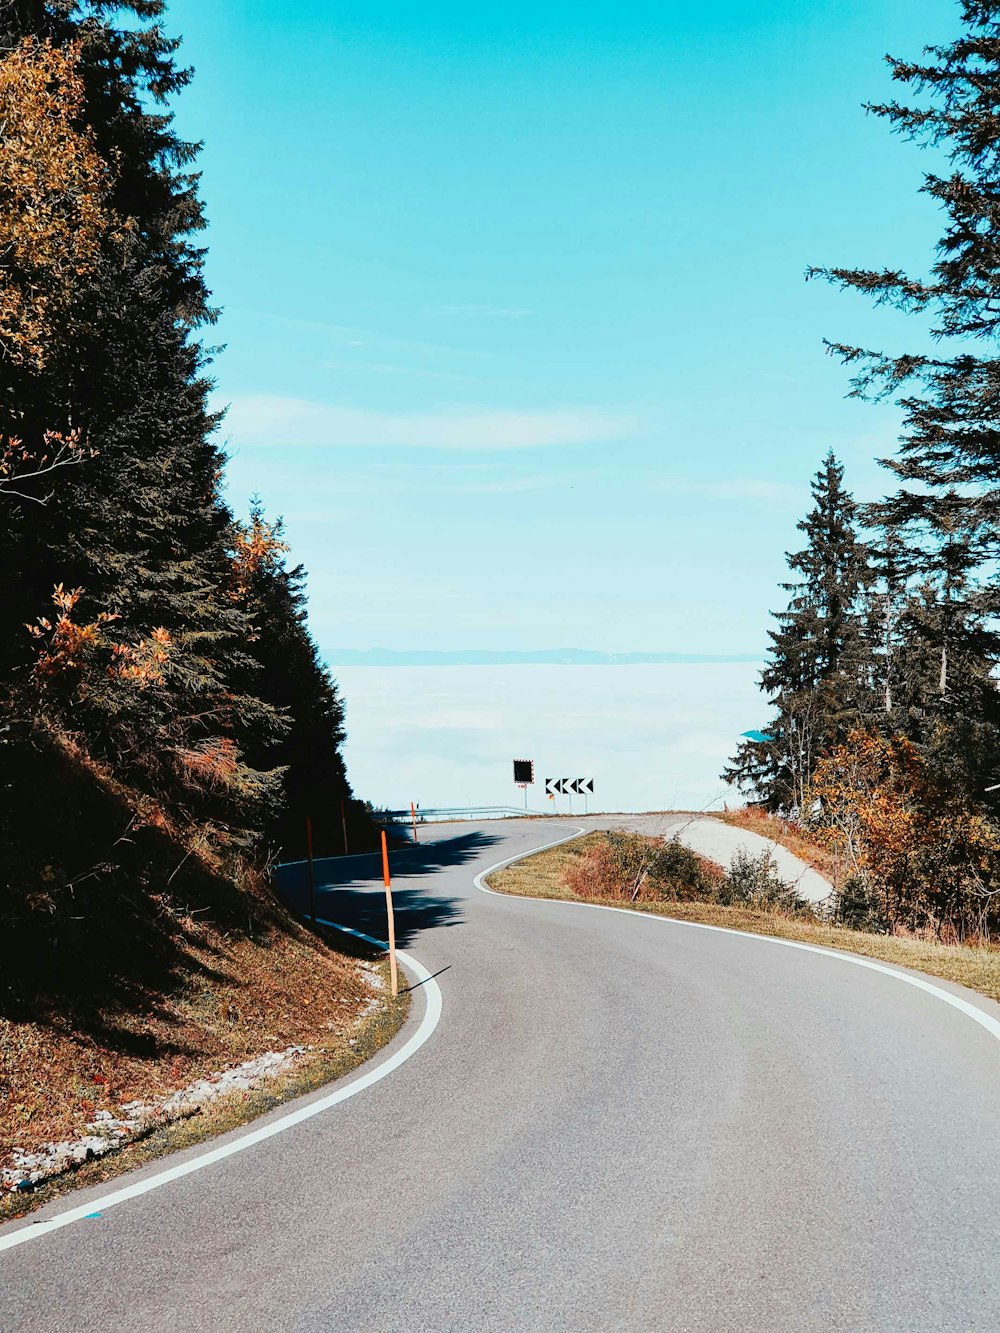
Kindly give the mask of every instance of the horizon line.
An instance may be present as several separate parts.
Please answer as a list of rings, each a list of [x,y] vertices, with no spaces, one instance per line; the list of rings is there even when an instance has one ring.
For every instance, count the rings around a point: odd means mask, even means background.
[[[367,649],[333,648],[323,653],[329,666],[449,666],[472,665],[628,665],[747,663],[762,662],[767,654],[740,653],[736,654],[670,652],[610,652],[572,648],[520,650],[490,649],[400,650],[376,647]]]

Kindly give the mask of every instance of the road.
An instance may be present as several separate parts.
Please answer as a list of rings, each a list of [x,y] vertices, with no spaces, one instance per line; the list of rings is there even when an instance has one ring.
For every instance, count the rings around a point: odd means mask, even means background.
[[[633,914],[485,894],[472,881],[483,868],[568,833],[567,821],[511,821],[434,830],[440,841],[398,854],[395,874],[400,942],[434,974],[444,1000],[441,1021],[426,1044],[384,1080],[292,1129],[176,1181],[0,1254],[0,1328],[7,1330],[448,1330],[796,1330],[989,1330],[1000,1326],[1000,1174],[1000,1040],[939,996],[830,955]],[[379,933],[382,899],[373,861],[354,858],[323,864],[322,912]],[[381,1060],[406,1043],[421,1020],[427,984],[415,990],[412,1017]],[[995,1019],[1000,1007],[940,983]],[[80,1203],[79,1193],[36,1215],[45,1218]]]

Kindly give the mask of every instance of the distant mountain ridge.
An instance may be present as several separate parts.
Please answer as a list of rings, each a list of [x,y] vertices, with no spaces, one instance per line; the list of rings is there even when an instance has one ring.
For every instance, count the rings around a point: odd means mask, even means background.
[[[569,648],[519,651],[495,650],[392,650],[383,648],[359,649],[334,648],[325,654],[330,666],[391,666],[548,665],[608,665],[693,664],[757,662],[762,660],[762,654],[736,654],[732,655],[677,653],[614,653]]]

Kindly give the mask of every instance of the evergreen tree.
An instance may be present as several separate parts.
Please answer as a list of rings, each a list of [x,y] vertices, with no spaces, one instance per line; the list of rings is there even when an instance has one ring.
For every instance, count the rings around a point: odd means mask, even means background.
[[[265,521],[261,503],[255,499],[248,524],[237,526],[235,564],[238,594],[248,609],[254,626],[249,651],[255,661],[254,688],[266,702],[287,717],[287,728],[275,744],[264,735],[247,756],[259,767],[281,767],[284,799],[266,826],[267,838],[287,859],[304,855],[306,817],[312,820],[314,850],[319,856],[342,853],[345,827],[349,850],[360,851],[375,846],[373,825],[363,803],[354,798],[343,763],[344,708],[336,682],[321,660],[307,623],[305,585],[306,575],[302,565],[286,568],[282,523]]]
[[[723,777],[773,810],[801,809],[815,765],[823,751],[844,738],[870,703],[871,652],[865,631],[864,599],[870,581],[869,552],[856,532],[856,505],[843,485],[843,468],[830,451],[812,483],[813,508],[797,526],[807,539],[803,550],[787,556],[788,566],[798,578],[781,586],[791,594],[786,611],[776,613],[778,628],[771,632],[770,660],[761,674],[761,683],[777,711],[767,726],[764,741],[744,741]]]
[[[205,357],[195,330],[213,317],[193,236],[205,223],[190,167],[196,147],[178,138],[161,104],[189,78],[174,62],[175,45],[156,23],[164,6],[157,0],[138,0],[128,5],[62,1],[4,6],[0,35],[11,56],[56,50],[69,58],[84,93],[74,120],[106,164],[102,202],[110,221],[98,262],[80,274],[71,299],[54,312],[41,358],[0,364],[0,432],[34,444],[50,430],[79,432],[90,458],[48,505],[16,504],[6,533],[5,554],[18,577],[6,581],[3,651],[36,723],[82,734],[88,753],[185,820],[200,821],[216,845],[245,845],[277,794],[276,779],[243,763],[242,752],[262,733],[276,738],[283,723],[255,693],[244,666],[247,614],[225,591],[229,581],[231,517],[218,492],[223,459],[212,437],[217,421],[207,404]],[[25,625],[45,615],[55,585],[82,593],[59,607],[59,643],[45,647],[45,689],[32,689],[40,683]],[[155,636],[162,657],[155,674],[116,671]],[[85,654],[66,654],[72,622],[81,630],[96,627]],[[115,21],[123,9],[139,22]]]
[[[221,495],[222,467],[201,330],[214,319],[195,238],[204,224],[192,162],[197,148],[177,137],[164,103],[188,78],[160,24],[162,0],[14,0],[0,5],[0,464],[0,925],[12,962],[0,978],[0,1005],[64,1014],[79,1002],[99,1016],[108,997],[144,1001],[153,975],[164,980],[198,932],[185,933],[194,903],[226,931],[250,932],[281,915],[263,892],[268,856],[281,847],[300,855],[305,814],[316,818],[317,850],[340,851],[340,804],[343,800],[355,848],[372,832],[349,790],[341,756],[344,707],[306,628],[302,570],[284,568],[280,535],[255,512],[248,527],[236,524]]]
[[[948,46],[926,48],[923,61],[888,60],[894,79],[927,96],[918,104],[885,103],[868,108],[905,137],[942,151],[951,170],[925,173],[923,191],[941,204],[947,223],[928,275],[916,276],[897,270],[833,269],[812,271],[909,314],[924,317],[925,348],[892,355],[843,344],[831,346],[856,372],[852,391],[858,396],[897,397],[904,414],[900,451],[887,465],[900,482],[894,494],[871,512],[904,556],[907,576],[919,590],[907,611],[913,651],[906,647],[906,728],[953,780],[963,782],[970,800],[981,801],[984,778],[1000,752],[994,667],[1000,656],[1000,641],[993,629],[1000,602],[994,563],[1000,547],[1000,363],[996,350],[1000,319],[1000,128],[996,112],[1000,83],[1000,5],[992,0],[966,0],[960,5],[965,31]],[[971,737],[980,760],[969,763]]]

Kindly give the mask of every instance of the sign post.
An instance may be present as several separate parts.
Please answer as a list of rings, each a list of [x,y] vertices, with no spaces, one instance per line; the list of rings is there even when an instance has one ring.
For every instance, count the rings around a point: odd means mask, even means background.
[[[520,760],[514,759],[513,764],[514,784],[524,791],[524,808],[528,809],[527,787],[534,784],[534,765],[532,760]]]
[[[348,855],[348,839],[345,806],[345,802],[341,800],[340,805],[341,819],[343,836],[344,850],[344,856]]]
[[[566,795],[569,799],[569,810],[572,815],[572,794],[583,795],[586,815],[589,809],[588,794],[594,794],[594,778],[545,778],[545,795],[554,802],[556,793]]]
[[[398,982],[395,943],[394,916],[386,834],[382,829],[381,836],[383,875],[386,895],[391,985],[391,993],[394,997],[398,995]]]
[[[412,800],[411,803],[411,814],[413,837],[414,844],[418,842],[416,813],[415,804]]]

